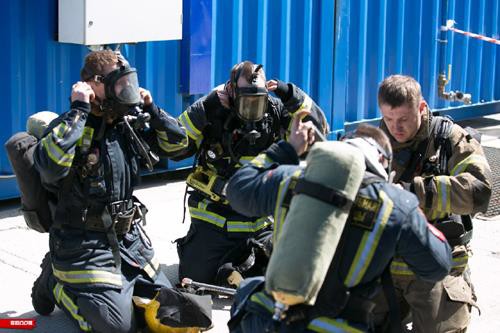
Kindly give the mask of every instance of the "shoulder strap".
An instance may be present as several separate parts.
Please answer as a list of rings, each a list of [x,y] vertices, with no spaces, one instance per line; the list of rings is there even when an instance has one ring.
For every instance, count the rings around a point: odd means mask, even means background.
[[[447,164],[448,154],[451,154],[451,145],[448,139],[452,129],[453,123],[451,119],[447,117],[433,116],[431,122],[431,131],[430,129],[431,136],[434,132],[436,135],[434,142],[436,152],[439,146],[443,145],[445,154],[441,154],[445,160],[446,165],[442,166],[442,170],[446,170]],[[410,164],[405,170],[399,180],[405,182],[410,182],[417,171],[417,173],[423,168],[425,154],[429,144],[429,138],[426,138],[418,145],[416,150],[413,151]]]
[[[413,152],[411,156],[410,163],[402,175],[399,180],[405,182],[411,182],[416,171],[421,168],[427,147],[428,147],[429,139],[427,138],[422,141],[417,147],[417,149]]]
[[[315,182],[309,181],[302,176],[297,182],[294,191],[297,194],[304,194],[340,208],[344,208],[348,209],[352,205],[352,201],[339,191],[333,188]]]
[[[448,117],[435,116],[432,120],[436,122],[434,128],[436,128],[435,133],[436,137],[435,138],[434,145],[437,155],[439,152],[438,159],[438,170],[437,170],[440,175],[444,175],[448,174],[448,159],[451,157],[452,151],[451,143],[449,139],[452,129],[453,125],[453,121]]]

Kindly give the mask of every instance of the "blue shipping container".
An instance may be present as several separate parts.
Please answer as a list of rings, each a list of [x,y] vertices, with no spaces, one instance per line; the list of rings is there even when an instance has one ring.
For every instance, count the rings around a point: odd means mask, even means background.
[[[141,85],[151,90],[156,102],[173,115],[179,115],[187,105],[215,86],[226,81],[232,64],[246,59],[263,64],[268,77],[294,82],[312,96],[327,114],[334,138],[346,128],[359,122],[377,119],[380,115],[376,100],[378,83],[387,75],[398,73],[412,75],[421,83],[424,96],[432,108],[448,112],[456,118],[465,118],[500,112],[500,83],[496,76],[500,69],[500,46],[439,29],[450,19],[455,20],[457,28],[499,39],[499,0],[351,0],[183,0],[183,24],[183,41],[148,42],[122,48],[124,54],[138,70]],[[88,51],[84,46],[57,43],[57,0],[0,0],[2,7],[0,14],[1,42],[4,51],[0,53],[0,90],[5,104],[0,127],[0,142],[5,142],[13,133],[24,130],[27,117],[37,111],[50,110],[61,113],[67,110],[71,85],[78,79],[83,58]],[[472,94],[472,105],[465,106],[440,99],[437,93],[438,73],[447,73],[451,64],[451,80],[446,87],[447,91],[458,90]],[[0,150],[0,200],[18,196],[18,191],[5,151]],[[165,162],[160,167],[164,170],[190,166],[191,161]]]

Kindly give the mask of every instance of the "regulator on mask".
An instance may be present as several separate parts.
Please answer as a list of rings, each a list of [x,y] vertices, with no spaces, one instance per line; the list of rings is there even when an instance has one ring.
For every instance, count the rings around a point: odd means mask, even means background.
[[[268,92],[266,88],[257,85],[258,74],[262,67],[262,65],[257,65],[253,72],[251,85],[246,87],[238,87],[237,83],[242,73],[242,68],[237,72],[232,83],[234,90],[234,108],[239,118],[245,122],[256,122],[261,120],[264,116],[267,110],[268,102]]]
[[[259,76],[259,72],[262,68],[262,65],[256,65],[252,73],[251,85],[244,87],[238,87],[238,81],[242,74],[244,65],[243,64],[232,78],[231,84],[234,90],[234,97],[231,101],[231,106],[238,119],[243,122],[243,126],[236,130],[236,135],[242,138],[250,143],[250,145],[254,145],[261,136],[261,131],[268,131],[268,125],[265,119],[268,115],[266,114],[268,106],[268,92],[265,86],[259,86],[258,82]]]

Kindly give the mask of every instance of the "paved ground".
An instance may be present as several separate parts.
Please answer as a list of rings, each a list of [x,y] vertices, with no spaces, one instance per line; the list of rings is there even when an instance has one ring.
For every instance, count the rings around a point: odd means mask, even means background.
[[[27,229],[22,218],[18,213],[19,205],[17,201],[0,202],[0,318],[36,318],[37,324],[36,332],[78,332],[59,310],[48,317],[40,317],[32,310],[30,292],[32,284],[40,272],[39,263],[48,249],[48,236]],[[144,180],[143,186],[135,193],[150,209],[146,228],[152,240],[163,268],[172,281],[176,283],[177,257],[175,246],[171,242],[186,233],[189,223],[182,224],[183,205],[182,201],[185,185],[182,180],[172,180],[170,176],[153,176]],[[482,313],[473,312],[473,319],[468,333],[500,332],[500,289],[496,283],[500,273],[500,217],[475,220],[474,238],[472,242],[474,253],[470,263]],[[500,117],[484,117],[468,123],[484,133],[483,144],[492,147],[500,148]],[[217,301],[213,315],[215,326],[210,332],[227,332],[228,305]],[[14,332],[14,330],[0,330],[2,332]]]

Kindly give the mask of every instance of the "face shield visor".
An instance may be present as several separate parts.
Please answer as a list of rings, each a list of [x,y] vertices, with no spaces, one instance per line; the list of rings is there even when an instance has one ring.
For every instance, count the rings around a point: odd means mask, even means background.
[[[141,96],[140,98],[138,79],[136,69],[128,66],[121,66],[121,67],[111,72],[103,78],[103,83],[105,84],[106,98],[110,99],[120,104],[130,106],[140,105],[141,101]]]
[[[239,118],[243,120],[243,121],[254,122],[258,121],[262,119],[267,110],[268,102],[268,93],[266,88],[262,87],[256,87],[246,87],[238,88],[235,102],[236,112]]]

